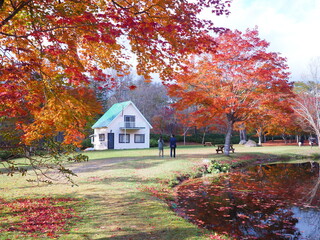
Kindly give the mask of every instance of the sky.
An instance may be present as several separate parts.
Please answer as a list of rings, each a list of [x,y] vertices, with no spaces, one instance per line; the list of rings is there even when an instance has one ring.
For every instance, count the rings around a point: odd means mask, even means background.
[[[308,73],[308,68],[312,59],[320,57],[320,0],[233,0],[230,10],[231,12],[229,16],[216,16],[208,11],[204,12],[201,17],[213,20],[217,27],[226,27],[233,30],[237,29],[244,32],[247,28],[253,29],[257,25],[260,37],[270,43],[268,50],[274,52],[280,53],[282,57],[286,57],[292,81],[297,81],[301,80],[301,76]]]

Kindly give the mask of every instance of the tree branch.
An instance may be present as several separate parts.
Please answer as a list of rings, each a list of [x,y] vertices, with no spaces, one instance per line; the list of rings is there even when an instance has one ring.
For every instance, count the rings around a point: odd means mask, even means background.
[[[8,17],[3,20],[0,24],[0,28],[1,28],[5,25],[17,14],[27,5],[33,0],[28,0],[24,1],[20,2],[20,3]],[[0,8],[2,7],[4,0],[0,0]]]

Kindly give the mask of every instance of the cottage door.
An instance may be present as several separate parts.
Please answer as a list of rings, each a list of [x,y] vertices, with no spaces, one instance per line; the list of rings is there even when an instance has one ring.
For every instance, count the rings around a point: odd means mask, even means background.
[[[114,133],[108,133],[108,149],[114,149]]]

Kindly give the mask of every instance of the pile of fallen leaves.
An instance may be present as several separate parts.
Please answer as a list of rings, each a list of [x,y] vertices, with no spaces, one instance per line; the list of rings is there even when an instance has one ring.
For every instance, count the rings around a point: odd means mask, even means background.
[[[70,198],[42,198],[38,199],[19,199],[11,201],[6,201],[0,198],[0,232],[18,232],[23,235],[28,235],[34,237],[44,236],[51,237],[58,237],[59,233],[67,232],[73,222],[72,219],[78,219],[80,218],[72,207],[78,200]]]

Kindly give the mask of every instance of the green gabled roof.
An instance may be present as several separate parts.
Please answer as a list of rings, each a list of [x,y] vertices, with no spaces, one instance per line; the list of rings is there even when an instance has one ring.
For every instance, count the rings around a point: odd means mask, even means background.
[[[110,123],[113,120],[122,112],[125,107],[126,107],[131,103],[132,103],[131,101],[127,101],[125,102],[117,103],[112,106],[92,127],[93,129],[96,128],[100,128],[107,127]]]

